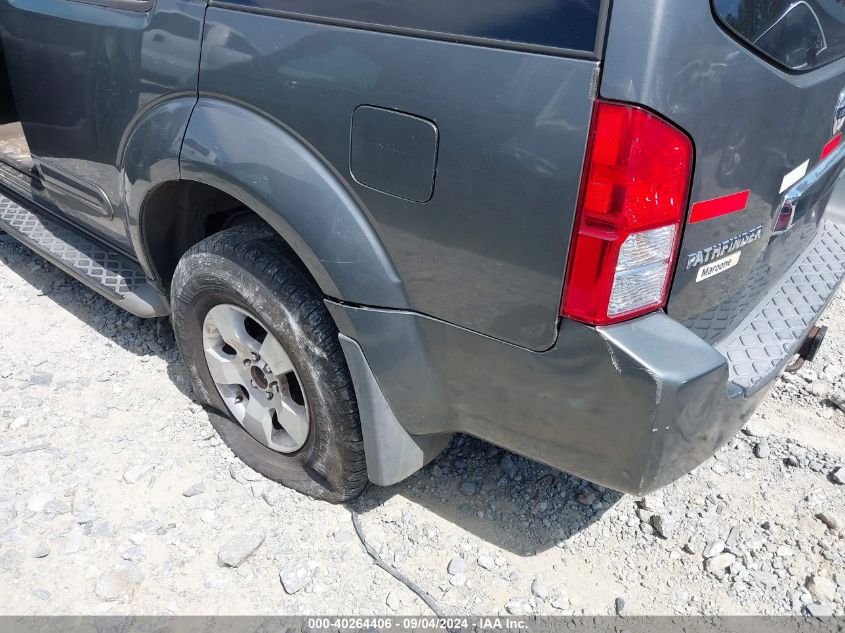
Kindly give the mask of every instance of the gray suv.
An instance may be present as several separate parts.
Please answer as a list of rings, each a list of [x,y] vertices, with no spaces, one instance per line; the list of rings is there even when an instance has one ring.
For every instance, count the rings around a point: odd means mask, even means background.
[[[811,357],[825,331],[815,325],[845,273],[845,194],[838,185],[845,160],[845,7],[840,0],[415,0],[0,0],[0,228],[86,284],[141,318],[169,315],[198,399],[214,412],[215,428],[238,457],[264,475],[315,497],[336,501],[352,498],[368,483],[395,484],[433,459],[455,432],[468,433],[616,490],[640,494],[664,485],[695,468],[739,429],[789,362]]]

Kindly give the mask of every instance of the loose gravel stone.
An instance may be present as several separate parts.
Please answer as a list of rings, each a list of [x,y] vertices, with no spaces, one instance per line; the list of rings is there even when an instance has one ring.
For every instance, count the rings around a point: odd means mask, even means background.
[[[671,538],[674,533],[674,521],[667,516],[659,514],[656,514],[651,517],[651,523],[655,531],[661,536],[665,538]]]
[[[805,606],[806,611],[810,616],[820,618],[834,616],[834,611],[832,606],[826,604],[810,603]]]
[[[345,530],[340,530],[335,532],[334,533],[334,540],[339,543],[346,543],[355,540],[355,535],[351,531]]]
[[[38,599],[42,601],[47,602],[52,599],[52,595],[49,591],[42,588],[34,588],[32,591],[32,595]]]
[[[835,483],[841,485],[845,484],[845,467],[837,467],[832,471],[830,475],[830,479]]]
[[[92,523],[99,518],[99,513],[93,505],[88,505],[80,509],[75,517],[75,522],[81,525]]]
[[[589,491],[585,491],[578,495],[577,499],[580,504],[584,505],[592,505],[596,499],[595,494]]]
[[[812,596],[818,601],[822,603],[833,601],[836,595],[836,583],[829,578],[812,574],[808,579],[805,586]]]
[[[658,494],[651,494],[653,495],[648,495],[642,498],[638,501],[638,505],[644,510],[652,512],[662,512],[665,508],[664,498]]]
[[[182,495],[189,498],[199,495],[205,492],[206,488],[204,483],[200,482],[193,485],[183,492]]]
[[[771,453],[768,443],[764,442],[760,442],[755,445],[754,450],[754,454],[757,458],[764,459],[768,458]]]
[[[288,562],[281,570],[279,576],[285,592],[292,595],[301,591],[311,581],[315,571],[319,565],[314,561],[304,558],[297,558]]]
[[[726,539],[725,540],[725,550],[735,554],[735,555],[739,555],[737,544],[739,536],[739,526],[733,526],[730,530]]]
[[[123,480],[129,484],[137,484],[152,468],[152,466],[148,464],[142,464],[129,468],[123,475]]]
[[[464,587],[467,583],[467,577],[463,573],[459,573],[450,577],[450,585],[457,587]]]
[[[825,366],[823,373],[826,379],[831,383],[835,383],[842,377],[845,372],[841,366],[837,364],[832,363]]]
[[[505,608],[509,614],[518,616],[523,615],[530,615],[532,611],[529,598],[519,597],[513,597],[506,603]]]
[[[704,549],[702,554],[705,559],[709,559],[721,553],[725,550],[725,543],[721,541],[715,541],[707,544]]]
[[[464,573],[466,569],[466,562],[460,557],[456,557],[451,559],[448,565],[447,570],[450,575],[454,575]]]
[[[28,379],[29,386],[43,386],[50,385],[53,380],[53,375],[49,373],[45,372],[37,372]]]
[[[9,426],[9,431],[15,431],[20,430],[26,428],[29,424],[29,420],[26,415],[22,415],[17,417],[13,420]]]
[[[808,384],[806,388],[809,393],[817,398],[822,399],[826,397],[831,390],[831,385],[825,381],[819,380]]]
[[[742,430],[748,436],[759,438],[766,438],[771,434],[768,426],[762,421],[754,418],[748,422]]]
[[[49,547],[45,545],[37,547],[33,550],[32,554],[33,558],[40,559],[45,558],[49,555],[51,551]]]
[[[37,494],[30,497],[27,503],[27,509],[29,512],[40,513],[46,508],[48,504],[52,502],[55,498],[51,495],[46,493],[40,493],[42,494]]]
[[[277,484],[273,483],[264,487],[261,492],[261,497],[269,506],[276,506],[282,499],[282,492],[281,487]]]
[[[534,596],[543,600],[547,599],[549,595],[549,590],[546,584],[539,578],[535,578],[532,583],[531,588],[531,592]]]
[[[833,393],[828,396],[826,403],[845,413],[845,396],[841,393]]]
[[[502,471],[508,478],[513,479],[517,476],[517,470],[514,459],[510,454],[505,454],[500,461],[500,468]]]
[[[752,571],[750,575],[752,579],[767,588],[773,588],[777,586],[779,578],[776,574],[760,571]]]
[[[483,555],[478,557],[477,564],[482,568],[486,570],[491,571],[496,568],[496,564],[493,558],[487,555]]]
[[[98,597],[107,602],[128,602],[132,600],[137,589],[143,581],[143,575],[139,567],[131,563],[124,563],[111,568],[99,577],[96,583],[95,590]]]
[[[121,559],[133,562],[142,562],[146,557],[146,549],[142,546],[134,546],[123,549],[120,553]]]
[[[736,557],[732,554],[724,552],[707,559],[705,560],[705,569],[710,572],[719,577],[721,577],[725,574],[725,570],[731,566],[736,561]]]
[[[564,611],[570,609],[571,604],[568,598],[564,597],[559,597],[552,600],[550,604],[553,608],[557,610]]]
[[[225,574],[218,573],[207,576],[204,582],[204,586],[206,589],[217,590],[225,589],[228,584],[228,579]]]
[[[218,563],[224,566],[237,568],[247,560],[264,542],[266,536],[264,532],[260,530],[251,530],[236,535],[223,544],[218,552]]]
[[[822,511],[815,516],[826,525],[830,530],[837,531],[842,528],[843,522],[839,515],[834,513],[831,511]]]

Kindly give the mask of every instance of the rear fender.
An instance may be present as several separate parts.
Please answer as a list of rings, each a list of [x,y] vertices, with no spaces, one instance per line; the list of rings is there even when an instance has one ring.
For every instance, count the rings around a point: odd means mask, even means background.
[[[364,211],[363,206],[345,185],[342,179],[309,145],[280,123],[238,104],[211,98],[200,98],[188,123],[180,158],[180,172],[183,179],[198,181],[227,193],[251,209],[277,230],[298,255],[326,295],[353,303],[401,308],[408,307],[404,287],[390,258]]]

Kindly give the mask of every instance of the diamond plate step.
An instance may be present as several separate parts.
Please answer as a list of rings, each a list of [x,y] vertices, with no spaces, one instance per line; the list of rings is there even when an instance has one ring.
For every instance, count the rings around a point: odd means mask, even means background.
[[[28,209],[0,192],[0,228],[79,280],[133,314],[140,317],[164,316],[169,312],[166,299],[154,288],[138,265],[119,253],[100,244],[69,226],[54,220],[47,214]]]
[[[820,227],[813,241],[776,286],[728,337],[714,346],[728,359],[731,380],[749,394],[768,382],[769,378],[780,370],[800,346],[830,300],[845,274],[845,226],[826,220]]]

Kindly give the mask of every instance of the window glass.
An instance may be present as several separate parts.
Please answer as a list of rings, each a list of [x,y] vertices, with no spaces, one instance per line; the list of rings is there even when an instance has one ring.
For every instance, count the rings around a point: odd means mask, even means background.
[[[755,49],[788,69],[802,71],[811,70],[845,56],[845,0],[713,0],[713,6],[717,15],[727,27]]]
[[[422,31],[448,36],[494,40],[521,45],[542,46],[587,51],[594,49],[602,0],[220,0],[226,2],[298,14],[311,17],[346,21],[379,28]]]

